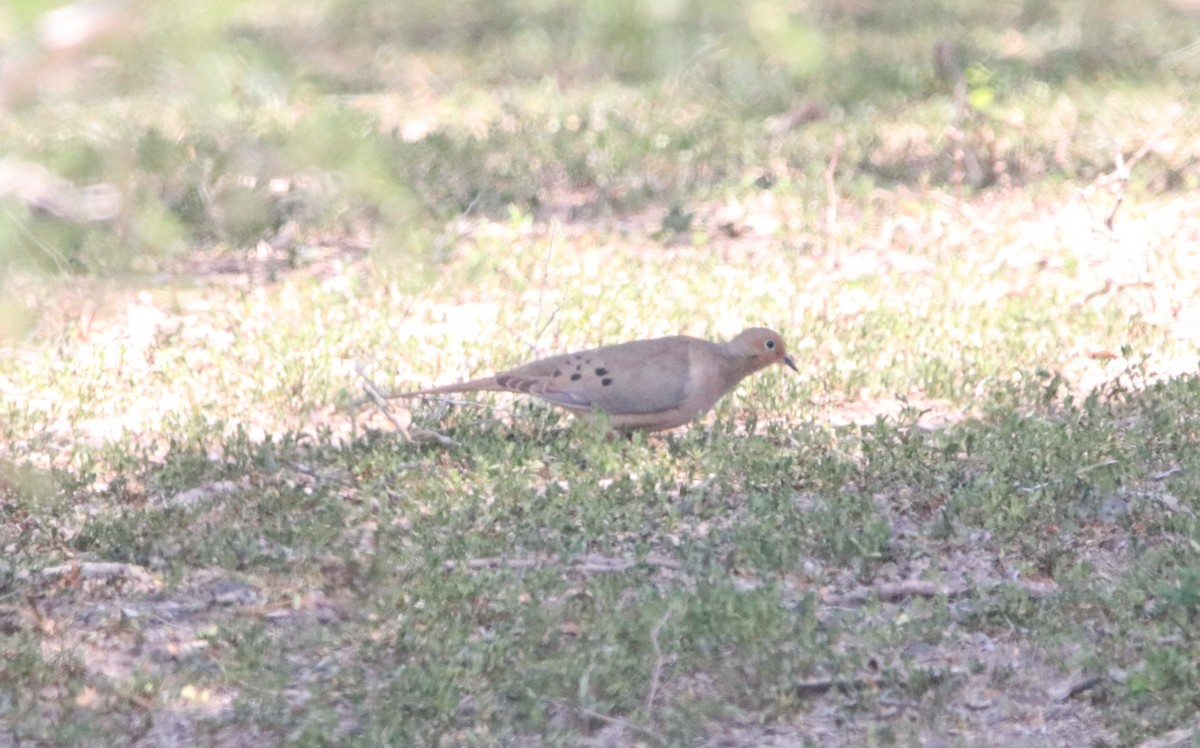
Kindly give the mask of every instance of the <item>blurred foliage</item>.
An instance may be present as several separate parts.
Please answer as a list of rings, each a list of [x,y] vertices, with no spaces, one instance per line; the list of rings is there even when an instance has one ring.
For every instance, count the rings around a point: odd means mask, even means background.
[[[765,161],[784,147],[794,163],[820,162],[835,129],[917,101],[951,101],[954,82],[967,78],[970,105],[978,116],[1002,118],[1002,104],[1042,85],[1110,78],[1124,86],[1167,77],[1183,89],[1197,74],[1196,18],[1168,4],[1058,2],[945,2],[646,0],[576,3],[559,0],[413,0],[401,4],[354,0],[183,3],[142,0],[83,0],[74,4],[21,0],[1,7],[0,172],[0,264],[72,272],[154,270],[158,260],[199,246],[247,252],[262,243],[290,252],[307,242],[354,241],[409,256],[427,253],[446,220],[464,211],[503,211],[511,204],[536,207],[561,188],[586,191],[595,210],[622,209],[739,179],[746,164]],[[923,183],[950,178],[924,158],[896,166],[871,162],[869,141],[847,146],[847,158],[885,179]],[[763,133],[762,120],[802,107],[830,125],[809,135]],[[989,158],[1004,158],[988,129],[979,140]],[[947,50],[948,68],[934,63],[938,49]]]

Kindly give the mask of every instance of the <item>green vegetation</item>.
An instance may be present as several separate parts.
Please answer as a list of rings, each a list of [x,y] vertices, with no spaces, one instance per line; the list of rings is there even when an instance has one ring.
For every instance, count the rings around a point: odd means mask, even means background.
[[[0,540],[0,745],[399,745],[1126,745],[1200,729],[1200,375],[1200,256],[1195,239],[1200,16],[1188,4],[755,2],[147,3],[132,1],[52,11],[50,2],[10,2],[0,18]],[[363,403],[364,377],[389,390],[465,378],[554,352],[673,332],[724,338],[753,323],[781,330],[802,368],[751,378],[699,426],[625,441],[524,399]],[[77,44],[54,34],[91,28]]]

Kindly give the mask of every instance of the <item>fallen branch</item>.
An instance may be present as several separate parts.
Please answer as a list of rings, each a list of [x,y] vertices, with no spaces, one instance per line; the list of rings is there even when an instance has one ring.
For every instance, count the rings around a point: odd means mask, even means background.
[[[1173,465],[1173,466],[1164,471],[1150,475],[1149,479],[1156,482],[1159,482],[1178,474],[1182,473],[1183,469],[1178,465]]]
[[[153,576],[141,566],[117,562],[72,562],[42,569],[39,574],[46,580],[64,580],[68,582],[81,581],[106,581],[123,578],[148,583],[153,581]]]
[[[625,571],[641,565],[646,565],[677,570],[682,568],[680,562],[661,554],[651,553],[641,559],[602,556],[598,554],[588,554],[565,561],[557,555],[549,555],[533,557],[509,557],[503,556],[469,559],[464,561],[448,560],[443,563],[447,569],[465,568],[471,570],[502,568],[519,569],[565,565],[568,570],[585,573],[604,573]]]
[[[1103,681],[1103,676],[1096,674],[1074,677],[1050,691],[1050,695],[1056,702],[1065,703],[1078,695],[1094,688]]]
[[[682,565],[677,561],[665,555],[656,553],[649,553],[644,558],[636,559],[603,556],[598,554],[589,554],[578,557],[572,562],[572,569],[584,573],[601,573],[615,571],[624,571],[639,565],[647,565],[676,570],[682,569]]]
[[[427,440],[434,441],[443,446],[450,447],[457,447],[461,446],[459,442],[449,437],[434,431],[425,429],[415,429],[410,432],[418,441]]]
[[[961,586],[944,586],[922,580],[906,580],[865,587],[842,594],[829,593],[820,596],[819,603],[829,607],[859,607],[873,600],[894,603],[915,597],[930,599],[942,597],[951,600],[973,597],[992,592],[1003,586],[1013,587],[1032,598],[1041,600],[1051,598],[1059,592],[1058,586],[1052,582],[1037,582],[1025,580],[1008,580],[977,587]],[[588,554],[565,560],[556,555],[529,557],[496,556],[464,560],[446,560],[443,567],[451,570],[461,568],[472,570],[501,568],[518,569],[564,566],[565,570],[589,574],[596,574],[627,571],[639,566],[651,566],[678,571],[683,569],[683,565],[675,559],[664,554],[650,553],[641,558],[613,557],[596,554]]]
[[[878,600],[884,602],[896,602],[912,597],[929,598],[944,597],[952,599],[965,595],[969,590],[965,587],[943,587],[931,582],[920,580],[906,580],[900,582],[883,584],[859,589],[845,594],[826,594],[821,597],[821,603],[828,606],[837,606],[850,607],[863,605],[872,600]]]
[[[502,568],[532,568],[550,564],[555,561],[557,557],[523,558],[491,557],[472,559],[464,561],[448,560],[443,563],[447,569],[453,569],[461,567],[472,570]]]
[[[930,599],[942,597],[951,600],[977,596],[982,593],[990,593],[1003,586],[1012,586],[1034,599],[1047,599],[1058,593],[1058,586],[1052,583],[1045,583],[1022,580],[1010,580],[973,588],[965,585],[957,586],[942,586],[922,580],[905,580],[900,582],[888,583],[862,588],[843,594],[825,594],[820,597],[820,604],[831,607],[858,607],[874,600],[892,603],[915,597]]]
[[[878,689],[889,683],[900,682],[911,675],[918,673],[932,682],[939,682],[955,676],[966,675],[967,670],[959,668],[947,668],[943,669],[916,669],[912,674],[897,670],[856,678],[838,678],[816,679],[803,681],[795,685],[792,690],[799,696],[816,696],[823,695],[831,691],[858,691],[868,689]]]
[[[879,688],[884,682],[882,678],[878,676],[853,679],[838,678],[824,679],[818,679],[803,681],[795,685],[792,690],[799,696],[819,696],[835,690],[840,691],[857,691],[872,688]]]

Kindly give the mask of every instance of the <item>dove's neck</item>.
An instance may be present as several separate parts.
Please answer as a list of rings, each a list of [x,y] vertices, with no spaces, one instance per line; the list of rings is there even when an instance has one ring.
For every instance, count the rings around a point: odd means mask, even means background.
[[[748,353],[743,347],[735,345],[732,341],[719,344],[721,354],[723,374],[728,385],[732,386],[751,374],[762,368],[763,364],[759,357]]]

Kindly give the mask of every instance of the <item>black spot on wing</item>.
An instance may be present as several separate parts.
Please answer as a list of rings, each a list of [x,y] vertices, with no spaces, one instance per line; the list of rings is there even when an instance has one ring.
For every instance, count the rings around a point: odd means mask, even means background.
[[[601,384],[606,387],[612,384],[613,380],[612,378],[606,377],[601,380]]]
[[[575,373],[570,376],[571,381],[577,381],[581,379],[582,375],[579,373]]]
[[[608,373],[607,369],[602,367],[595,369],[595,375],[603,377]]]

